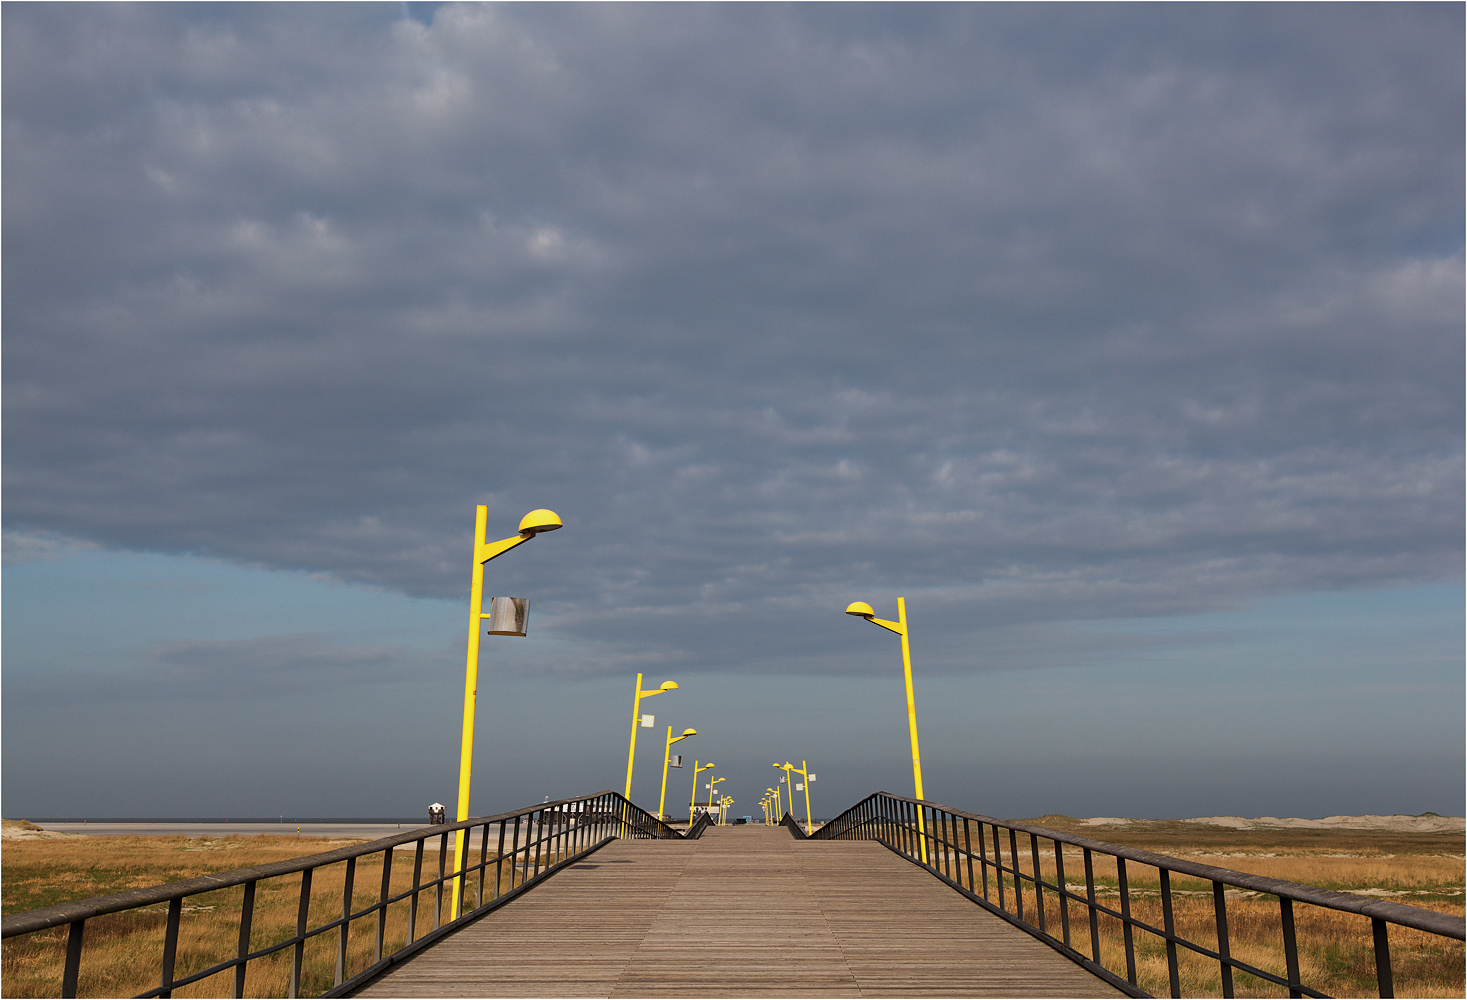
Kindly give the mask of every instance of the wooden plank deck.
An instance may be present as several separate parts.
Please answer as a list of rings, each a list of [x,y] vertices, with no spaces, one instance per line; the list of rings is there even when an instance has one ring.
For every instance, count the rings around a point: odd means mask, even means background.
[[[1121,993],[1015,927],[982,910],[923,871],[875,843],[798,841],[779,828],[731,827],[710,829],[699,841],[618,841],[384,974],[355,995],[384,997],[921,997],[1108,997]]]

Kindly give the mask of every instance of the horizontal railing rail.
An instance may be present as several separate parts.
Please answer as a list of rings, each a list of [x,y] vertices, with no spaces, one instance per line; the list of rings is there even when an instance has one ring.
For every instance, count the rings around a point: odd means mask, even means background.
[[[1035,825],[1000,820],[927,801],[877,792],[827,823],[810,837],[817,840],[875,840],[924,868],[983,907],[1017,925],[1130,995],[1149,996],[1138,986],[1136,932],[1152,935],[1165,943],[1170,997],[1180,997],[1179,948],[1219,963],[1222,995],[1233,998],[1235,969],[1287,990],[1290,997],[1327,995],[1302,983],[1294,908],[1296,902],[1363,916],[1371,921],[1376,983],[1380,997],[1394,997],[1388,928],[1393,925],[1461,941],[1467,938],[1467,922],[1461,916],[1235,871],[1104,842]],[[1229,889],[1277,897],[1284,968],[1281,975],[1231,955],[1228,926]],[[1171,876],[1175,874],[1211,883],[1216,947],[1185,938],[1177,931]],[[1137,917],[1127,875],[1127,861],[1157,869],[1160,885],[1161,927]],[[1098,928],[1102,915],[1121,923],[1125,975],[1104,965]],[[1095,855],[1115,860],[1118,908],[1098,901]],[[1088,919],[1090,955],[1081,952],[1072,945],[1070,903],[1081,904]],[[1084,895],[1071,891],[1065,875],[1065,845],[1080,850],[1085,876]],[[1045,892],[1058,901],[1059,936],[1047,922]],[[1045,878],[1039,842],[1049,841],[1054,881]],[[800,837],[805,835],[788,815],[782,823]],[[991,878],[998,902],[989,897]],[[1032,897],[1026,917],[1025,892]],[[1028,871],[1020,859],[1027,853]],[[1028,840],[1021,852],[1020,835]],[[1002,855],[1007,840],[1008,862]]]
[[[342,995],[451,931],[486,914],[552,874],[615,839],[696,839],[708,827],[705,821],[681,833],[613,791],[561,800],[497,815],[431,826],[366,843],[281,861],[12,914],[0,918],[0,936],[7,940],[66,926],[66,952],[58,991],[61,997],[77,997],[87,921],[165,903],[168,907],[159,962],[159,985],[135,997],[171,997],[175,989],[234,970],[233,996],[243,997],[250,963],[291,949],[288,997],[300,996],[306,942],[334,932],[336,937],[334,983],[324,996]],[[238,948],[232,955],[188,975],[174,977],[185,899],[239,885],[244,887],[238,927]],[[295,875],[301,876],[296,934],[254,948],[252,923],[257,886],[266,881]],[[313,873],[344,862],[345,870],[339,917],[311,924]],[[375,922],[375,946],[370,964],[355,972],[349,967],[348,942],[353,924],[364,920]],[[358,860],[381,854],[381,885],[371,904],[357,905],[353,881]],[[407,901],[407,935],[401,946],[388,950],[385,934],[389,907]],[[412,879],[408,888],[392,891],[392,867],[395,850],[412,846]],[[426,844],[438,840],[437,876],[422,879]],[[449,866],[450,836],[464,830],[464,856]],[[443,920],[455,884],[461,893],[457,919]],[[418,935],[420,903],[431,908],[431,930]],[[479,831],[478,860],[472,864],[474,831]]]

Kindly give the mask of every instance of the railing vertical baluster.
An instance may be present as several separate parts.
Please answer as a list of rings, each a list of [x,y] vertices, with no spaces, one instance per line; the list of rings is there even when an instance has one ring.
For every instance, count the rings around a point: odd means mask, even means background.
[[[382,873],[379,902],[376,939],[374,953],[374,962],[381,961],[383,957],[388,904],[387,901],[390,895],[391,869],[394,849],[390,846],[383,851]]]
[[[516,888],[516,871],[518,863],[518,853],[520,849],[519,840],[521,816],[516,814],[513,832],[513,838],[510,851],[510,867],[509,890]]]
[[[537,877],[540,872],[540,864],[542,853],[542,847],[541,842],[544,838],[545,820],[544,810],[537,811],[538,821],[533,825],[535,845],[534,864],[534,873],[533,877]]]
[[[166,922],[159,995],[164,998],[171,998],[182,904],[182,896],[169,900]]]
[[[949,862],[949,846],[947,838],[947,817],[944,811],[934,808],[932,812],[933,820],[933,838],[939,857],[934,861],[934,865],[945,878],[951,878],[951,868]]]
[[[982,890],[984,899],[989,900],[988,863],[986,853],[984,825],[980,819],[978,823],[980,871],[982,878]]]
[[[1177,998],[1181,996],[1179,981],[1178,956],[1175,938],[1175,924],[1169,870],[1165,868],[1159,868],[1167,956],[1170,992],[1170,997]]]
[[[501,895],[502,877],[502,872],[504,857],[505,823],[502,819],[499,824],[499,833],[495,876],[493,884],[493,893],[491,898],[496,899]],[[511,868],[511,879],[512,877],[512,866]]]
[[[305,935],[309,925],[309,915],[312,880],[314,868],[307,868],[302,873],[296,935],[297,940],[292,949],[292,960],[288,993],[288,997],[292,1000],[300,995],[300,986],[303,969],[303,959],[305,943]]]
[[[1220,973],[1223,997],[1227,1000],[1232,1000],[1234,993],[1232,969],[1230,962],[1230,949],[1224,884],[1219,881],[1213,881],[1213,891],[1218,951],[1220,958]]]
[[[1372,917],[1372,925],[1379,996],[1383,998],[1394,998],[1393,978],[1388,939],[1388,927],[1384,919]]]
[[[1098,912],[1096,908],[1096,894],[1094,877],[1092,852],[1090,848],[1082,848],[1086,880],[1087,902],[1089,914],[1089,930],[1093,962],[1101,964],[1100,948],[1098,932]]]
[[[339,985],[345,980],[347,960],[347,950],[349,934],[349,922],[343,922],[339,928],[337,955],[334,985]],[[352,900],[356,858],[347,859],[342,901],[342,917],[344,921],[350,916]]]
[[[73,998],[77,995],[81,954],[83,942],[85,919],[70,922],[61,991],[62,998]]]
[[[481,829],[481,837],[478,886],[476,902],[476,908],[482,907],[484,903],[484,893],[487,870],[487,854],[489,838],[490,823],[484,823]]]
[[[995,879],[998,897],[998,904],[1000,909],[1007,910],[1007,905],[1005,897],[1005,884],[999,828],[997,824],[991,824],[994,847]]]
[[[249,952],[253,913],[257,881],[251,880],[245,883],[238,937],[237,965],[234,970],[234,997],[243,998],[247,968],[246,958]]]
[[[1116,858],[1123,927],[1123,937],[1127,968],[1127,979],[1133,986],[1137,983],[1132,922],[1130,912],[1130,904],[1125,859],[1118,857]]]
[[[1035,907],[1038,915],[1038,927],[1041,933],[1047,933],[1043,894],[1042,890],[1043,886],[1042,871],[1036,834],[1030,833],[1031,858],[1034,874]]]
[[[422,865],[424,858],[426,837],[421,837],[416,842],[412,888],[409,910],[409,924],[407,938],[407,943],[411,945],[416,939],[416,926],[419,903]]]
[[[1010,857],[1012,868],[1016,915],[1022,922],[1024,918],[1024,913],[1022,889],[1019,863],[1017,857],[1017,832],[1012,828],[1008,828],[1009,835]]]
[[[438,876],[435,886],[435,897],[432,927],[435,931],[440,927],[443,907],[444,885],[447,874],[447,860],[449,836],[446,831],[440,835],[440,843],[438,853]]]
[[[976,886],[974,882],[973,863],[973,854],[971,848],[971,830],[968,818],[964,816],[963,823],[967,873],[969,891],[976,891]],[[980,825],[980,837],[981,835],[981,823]],[[985,880],[985,891],[986,889],[986,878]]]
[[[1290,998],[1297,998],[1303,996],[1299,990],[1300,974],[1293,910],[1293,899],[1279,896],[1280,905],[1281,925]]]
[[[1062,940],[1066,947],[1071,947],[1071,936],[1069,924],[1069,912],[1068,908],[1069,894],[1064,870],[1063,845],[1059,840],[1054,840],[1055,861],[1056,869],[1056,883],[1059,899],[1062,933]]]

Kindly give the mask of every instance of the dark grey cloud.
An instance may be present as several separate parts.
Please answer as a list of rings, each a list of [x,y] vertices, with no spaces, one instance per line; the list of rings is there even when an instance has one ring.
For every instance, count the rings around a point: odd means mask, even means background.
[[[1459,577],[1463,539],[1462,16],[1460,7],[437,7],[218,7],[9,5],[4,15],[5,485],[8,531],[329,573],[414,594],[462,595],[473,503],[508,533],[525,509],[554,506],[569,528],[495,566],[596,663],[660,662],[828,671],[848,623],[808,625],[854,597],[906,593],[963,644],[975,632],[1077,618],[1192,613],[1278,592],[1388,585]]]
[[[231,640],[191,640],[162,643],[146,650],[139,664],[84,664],[80,670],[37,676],[23,670],[9,687],[11,704],[30,706],[195,701],[276,698],[304,693],[420,683],[426,668],[438,674],[452,667],[443,655],[386,644],[344,644],[320,634],[296,633]]]

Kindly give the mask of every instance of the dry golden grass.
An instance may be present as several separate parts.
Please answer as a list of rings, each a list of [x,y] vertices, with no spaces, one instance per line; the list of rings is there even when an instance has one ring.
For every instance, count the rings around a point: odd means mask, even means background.
[[[1463,838],[1448,834],[1408,834],[1365,831],[1230,830],[1176,822],[1133,824],[1115,828],[1096,828],[1066,817],[1048,816],[1031,823],[1219,867],[1342,891],[1361,892],[1441,912],[1463,915]],[[1293,906],[1302,983],[1327,994],[1341,997],[1378,996],[1370,920],[1359,915],[1298,903]],[[1389,938],[1395,988],[1399,996],[1457,997],[1464,996],[1464,943],[1393,925]],[[1282,977],[1285,971],[1279,901],[1273,896],[1228,890],[1228,935],[1231,957]],[[1216,951],[1217,934],[1211,882],[1174,875],[1171,880],[1175,927],[1180,936]],[[1133,935],[1138,986],[1156,996],[1170,995],[1166,943],[1139,929]],[[1132,917],[1159,928],[1164,926],[1159,871],[1147,865],[1126,863]],[[1182,996],[1222,996],[1221,969],[1216,961],[1179,948],[1178,969]],[[1102,914],[1097,921],[1102,965],[1124,978],[1127,969],[1121,921]],[[1092,854],[1098,903],[1120,911],[1119,879],[1114,858]],[[1069,903],[1070,944],[1087,957],[1092,954],[1088,912],[1083,903]],[[1085,895],[1084,857],[1078,848],[1064,847],[1065,882],[1072,893]],[[1234,973],[1236,996],[1287,996],[1286,991],[1255,976]],[[1050,934],[1062,936],[1061,906],[1054,892],[1045,893],[1045,925]],[[1039,839],[1041,877],[1053,884],[1056,872],[1053,842]],[[1033,875],[1032,849],[1027,835],[1017,837],[1020,871]],[[1024,916],[1035,922],[1033,886],[1023,884]],[[1012,876],[1005,877],[1004,909],[1017,913]],[[1004,864],[1012,867],[1012,846],[1005,831],[1002,842]],[[990,871],[987,898],[998,904],[998,883]],[[981,867],[974,865],[974,891],[983,893]],[[985,831],[987,856],[993,857],[992,829]],[[954,876],[969,884],[966,861]],[[946,836],[964,842],[960,827]],[[977,848],[977,825],[969,824]]]
[[[68,837],[55,840],[7,840],[3,858],[3,907],[7,913],[301,856],[350,844],[289,837],[165,838]],[[166,904],[87,920],[78,995],[109,997],[135,995],[160,984]],[[235,956],[244,890],[242,885],[185,899],[173,978],[181,978]],[[58,996],[67,932],[65,927],[7,940],[0,952],[5,997]],[[257,883],[250,948],[256,951],[295,935],[302,876],[294,874]],[[301,996],[319,995],[334,984],[339,935],[334,930],[307,941],[302,969]],[[346,862],[318,868],[312,876],[309,927],[340,917]],[[291,948],[249,963],[245,995],[285,997],[289,981]],[[353,921],[348,941],[347,978],[361,972],[376,959],[376,916]],[[358,859],[354,879],[352,911],[361,911],[381,897],[382,855]],[[384,955],[406,944],[410,901],[390,905],[384,929]],[[228,970],[174,991],[178,997],[232,996],[235,972]],[[413,845],[394,851],[390,894],[408,891],[413,879]],[[440,897],[430,888],[419,896],[416,938],[433,929]],[[438,851],[426,851],[420,882],[438,876]],[[492,868],[486,881],[485,900],[495,895]],[[442,920],[448,920],[448,891],[441,894]],[[473,903],[478,883],[467,879],[469,904]],[[502,890],[507,892],[513,882],[506,867]],[[479,859],[476,837],[471,862]],[[445,856],[451,870],[453,851]]]

